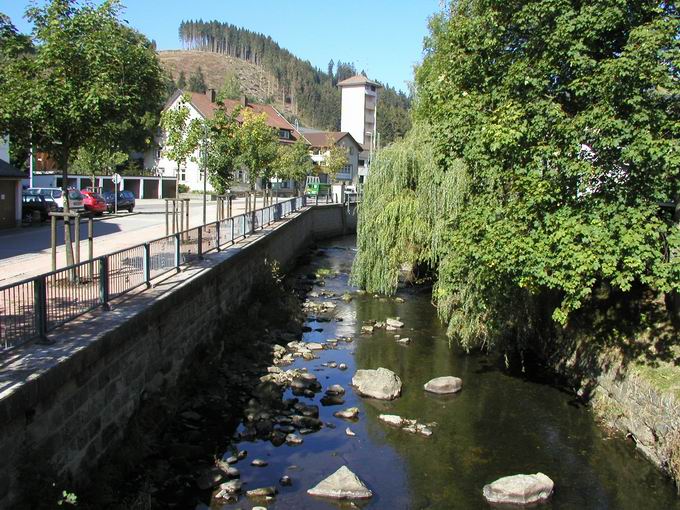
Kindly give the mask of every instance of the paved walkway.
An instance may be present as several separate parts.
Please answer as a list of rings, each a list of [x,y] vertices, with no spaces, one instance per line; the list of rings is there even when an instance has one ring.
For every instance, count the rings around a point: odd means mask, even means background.
[[[133,214],[124,213],[113,216],[107,215],[94,221],[93,253],[95,257],[140,244],[165,236],[165,200],[138,200]],[[51,271],[51,251],[50,228],[47,224],[37,227],[26,227],[3,231],[0,235],[0,287],[8,284]],[[203,223],[202,199],[195,199],[190,202],[190,211],[189,227],[193,228]],[[66,266],[66,259],[63,241],[63,227],[60,222],[58,226],[57,268]],[[81,260],[86,260],[88,248],[87,237],[87,223],[81,226]],[[245,211],[245,199],[238,199],[233,202],[232,215],[238,215]],[[216,221],[216,204],[208,201],[206,214],[208,222]],[[257,207],[263,206],[258,203]]]

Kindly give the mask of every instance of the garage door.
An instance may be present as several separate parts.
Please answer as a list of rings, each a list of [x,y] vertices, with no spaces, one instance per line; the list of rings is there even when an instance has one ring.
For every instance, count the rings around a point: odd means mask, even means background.
[[[0,228],[8,228],[16,226],[15,219],[15,190],[16,182],[13,180],[0,180]]]

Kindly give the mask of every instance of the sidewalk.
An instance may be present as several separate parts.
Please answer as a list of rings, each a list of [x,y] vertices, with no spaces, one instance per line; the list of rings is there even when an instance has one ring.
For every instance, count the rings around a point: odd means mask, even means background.
[[[94,220],[93,256],[97,257],[166,236],[165,217],[165,200],[138,200],[133,214],[121,214]],[[26,252],[0,258],[0,286],[2,286],[51,271],[50,228],[48,224],[44,226],[20,228],[0,235],[0,251],[7,253],[21,252],[24,248]],[[197,227],[203,223],[202,200],[191,200],[189,228]],[[66,267],[66,256],[63,241],[63,226],[61,221],[58,226],[57,268]],[[88,258],[87,222],[81,226],[80,260],[84,261]],[[208,201],[206,210],[208,223],[216,221],[216,203]],[[244,213],[245,200],[235,200],[233,204],[232,215]]]

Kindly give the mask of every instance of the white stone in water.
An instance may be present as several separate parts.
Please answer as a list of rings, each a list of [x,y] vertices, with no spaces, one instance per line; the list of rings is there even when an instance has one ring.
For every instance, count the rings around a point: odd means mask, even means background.
[[[358,370],[352,379],[352,384],[359,395],[382,400],[392,400],[400,396],[402,384],[400,378],[390,370],[381,367],[376,370]]]
[[[326,393],[326,394],[331,395],[341,395],[345,394],[345,390],[342,386],[338,384],[334,384],[327,388]]]
[[[344,410],[335,412],[334,416],[341,418],[348,419],[356,419],[359,413],[359,409],[357,407],[353,407]]]
[[[404,421],[400,416],[396,415],[380,414],[379,417],[380,420],[386,423],[394,426],[401,427]]]
[[[324,346],[320,343],[314,342],[310,342],[306,344],[306,348],[310,350],[323,350],[324,348]]]
[[[501,478],[483,487],[483,494],[486,500],[491,503],[522,505],[528,505],[546,501],[552,494],[554,487],[554,483],[549,477],[540,472],[535,474],[529,475],[520,474]]]
[[[303,439],[298,436],[292,433],[287,435],[285,439],[287,444],[292,445],[298,445],[303,443]]]
[[[347,427],[345,431],[346,435],[352,437],[356,436],[356,434],[350,429],[352,428]]]
[[[406,337],[404,338],[400,338],[396,339],[397,342],[401,344],[406,344],[404,345],[410,344],[411,341],[410,338]]]
[[[399,320],[399,318],[387,318],[385,322],[386,322],[387,326],[391,327],[392,328],[402,328],[404,327],[404,323]]]
[[[424,389],[429,392],[439,394],[445,394],[456,393],[462,389],[462,379],[451,376],[445,376],[432,379],[424,385]]]
[[[372,497],[373,494],[357,476],[344,465],[333,474],[320,482],[314,487],[307,491],[309,495],[338,499],[366,499]]]
[[[268,465],[268,462],[264,460],[260,459],[254,459],[251,461],[251,465],[257,467],[264,467]]]
[[[241,490],[242,486],[242,482],[236,478],[235,480],[231,480],[220,485],[220,489],[229,494],[236,494]]]
[[[339,369],[345,371],[343,370],[347,370],[348,366],[344,363],[340,363],[338,366]]]

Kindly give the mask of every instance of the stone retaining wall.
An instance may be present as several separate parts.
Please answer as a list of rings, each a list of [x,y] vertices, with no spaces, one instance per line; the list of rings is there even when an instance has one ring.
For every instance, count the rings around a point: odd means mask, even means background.
[[[253,282],[268,262],[276,261],[285,269],[312,240],[352,232],[356,227],[356,217],[339,205],[308,208],[221,252],[209,255],[205,260],[137,295],[114,302],[112,311],[92,313],[55,331],[50,337],[56,344],[49,346],[31,346],[16,352],[0,366],[0,509],[15,505],[21,489],[31,482],[32,473],[21,479],[22,465],[29,464],[53,472],[55,477],[81,477],[102,460],[104,454],[121,441],[126,426],[142,399],[174,384],[185,362],[198,346],[225,332],[219,329],[225,318],[248,298]]]

